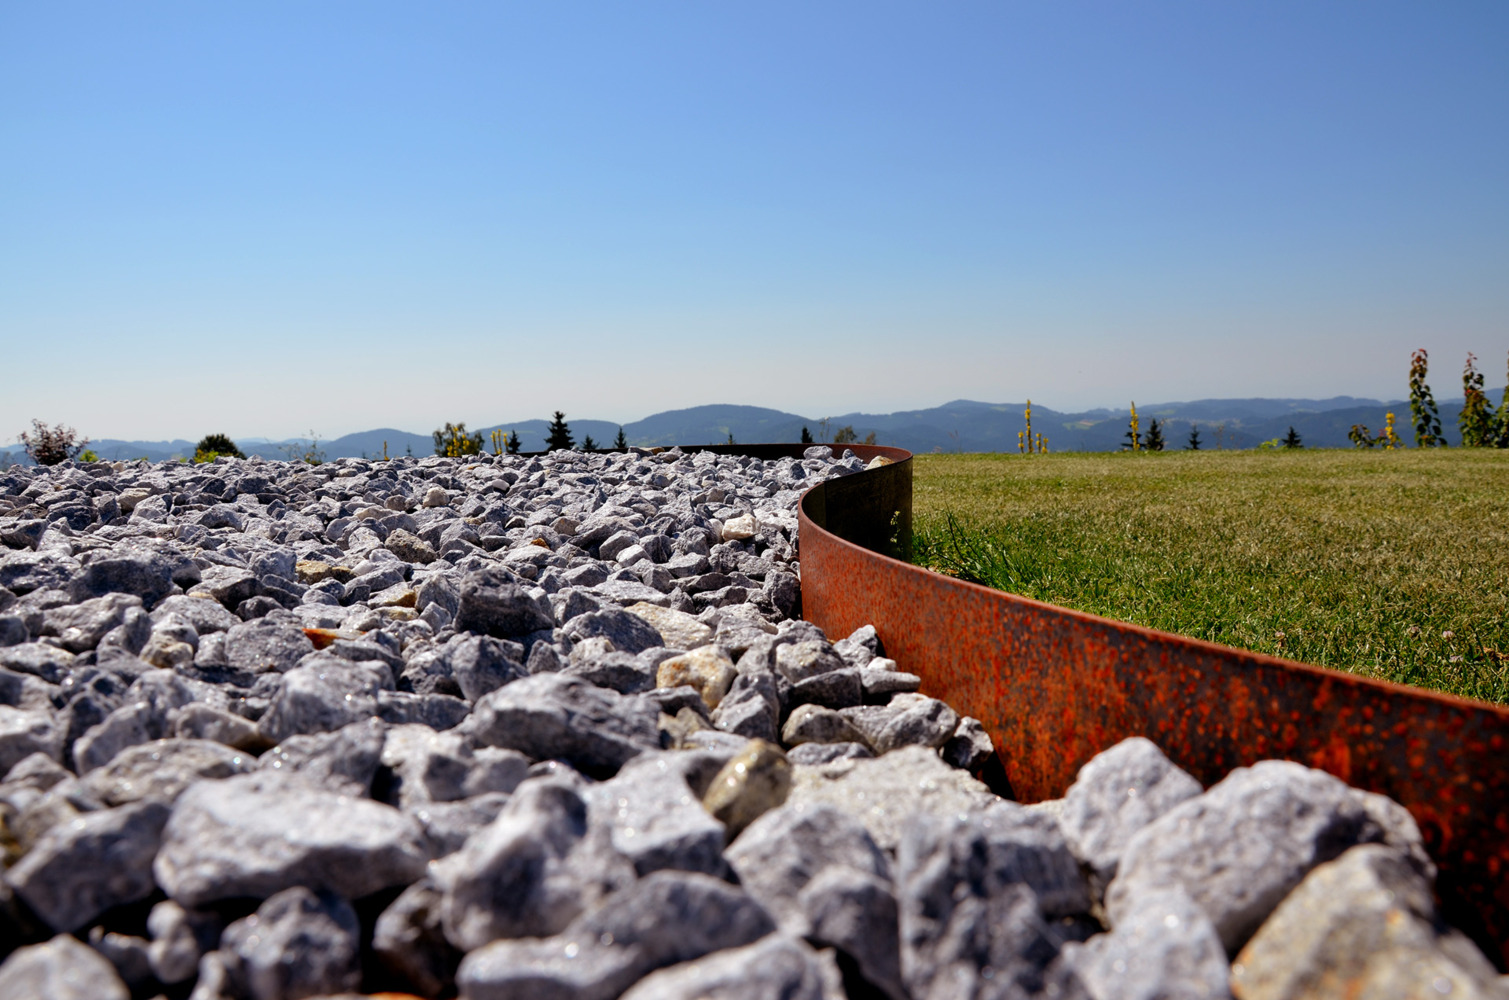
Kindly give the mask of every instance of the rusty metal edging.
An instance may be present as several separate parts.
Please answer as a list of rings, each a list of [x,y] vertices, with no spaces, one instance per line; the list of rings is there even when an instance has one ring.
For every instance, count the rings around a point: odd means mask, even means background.
[[[867,623],[876,626],[888,656],[922,679],[922,690],[981,720],[991,734],[1012,792],[1024,802],[1060,796],[1089,758],[1129,736],[1144,735],[1208,787],[1234,768],[1270,758],[1290,759],[1328,771],[1355,786],[1390,796],[1412,812],[1440,869],[1437,886],[1447,918],[1478,941],[1502,969],[1509,963],[1509,709],[1369,679],[1104,619],[946,577],[883,554],[908,555],[911,532],[911,455],[900,449],[849,445],[864,461],[884,454],[893,464],[815,486],[803,496],[798,514],[803,615],[837,638]],[[757,446],[762,457],[800,454],[801,446]],[[755,455],[755,447],[734,445],[710,450]]]

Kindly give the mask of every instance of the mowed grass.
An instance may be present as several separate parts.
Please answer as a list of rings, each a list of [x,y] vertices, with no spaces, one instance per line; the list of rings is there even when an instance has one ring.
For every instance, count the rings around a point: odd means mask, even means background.
[[[919,564],[1017,594],[1153,628],[1487,701],[1509,702],[1509,451],[1444,449],[1373,452],[1330,450],[1019,455],[918,455],[914,475],[914,558]]]

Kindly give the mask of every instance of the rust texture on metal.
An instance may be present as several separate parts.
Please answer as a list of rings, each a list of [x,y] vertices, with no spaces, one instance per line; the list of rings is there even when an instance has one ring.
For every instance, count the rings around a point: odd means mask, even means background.
[[[1502,968],[1509,960],[1509,710],[1124,624],[953,579],[880,553],[906,554],[894,539],[911,537],[911,459],[902,450],[851,446],[862,459],[884,454],[893,464],[816,486],[801,504],[799,536],[803,615],[837,638],[864,624],[874,624],[890,657],[923,680],[922,690],[981,720],[994,739],[1011,791],[1023,802],[1061,796],[1088,759],[1130,735],[1146,736],[1207,786],[1236,767],[1271,758],[1285,758],[1328,771],[1355,786],[1388,795],[1410,809],[1440,869],[1438,888],[1447,917],[1479,941]]]

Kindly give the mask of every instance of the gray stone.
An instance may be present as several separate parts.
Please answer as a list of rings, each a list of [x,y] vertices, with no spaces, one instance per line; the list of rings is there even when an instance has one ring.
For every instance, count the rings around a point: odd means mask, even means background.
[[[830,804],[860,819],[880,847],[891,852],[898,846],[906,820],[915,815],[968,813],[1000,801],[983,784],[944,763],[936,753],[920,747],[907,747],[875,759],[842,759],[820,766],[795,766],[790,801],[794,804]]]
[[[1023,883],[1007,884],[989,896],[963,895],[956,900],[938,899],[928,901],[937,908],[920,909],[907,899],[908,887],[900,885],[903,978],[912,996],[932,1000],[956,997],[1003,1000],[1042,996],[1070,1000],[1088,997],[1083,986],[1068,968],[1056,962],[1060,939],[1057,931],[1044,920],[1032,890]]]
[[[1230,970],[1222,944],[1208,919],[1180,888],[1152,891],[1138,898],[1112,933],[1097,935],[1085,943],[1069,942],[1063,948],[1063,963],[1078,977],[1093,1000],[1224,1000],[1229,997]]]
[[[164,900],[153,907],[146,923],[151,940],[148,952],[148,959],[154,975],[165,985],[181,983],[194,977],[201,957],[218,943],[222,930],[222,920],[212,912],[187,910],[171,900]]]
[[[884,702],[891,694],[916,692],[920,687],[921,679],[918,675],[896,670],[894,661],[888,659],[878,658],[858,670],[866,699],[875,702]],[[883,663],[884,667],[876,666]]]
[[[890,866],[885,855],[857,820],[831,807],[803,807],[789,804],[766,813],[749,825],[730,846],[725,855],[747,891],[769,909],[787,933],[803,936],[811,932],[810,918],[799,902],[803,889],[822,872],[834,868],[848,868],[890,883]]]
[[[836,948],[851,958],[866,981],[894,1000],[908,1000],[901,976],[898,906],[890,881],[846,865],[826,867],[801,890],[796,903],[811,927],[808,936],[816,945]]]
[[[221,779],[256,769],[257,761],[252,755],[212,741],[174,738],[157,740],[130,747],[115,755],[108,763],[88,772],[84,785],[102,801],[112,807],[147,799],[170,803],[193,782],[202,779]]]
[[[54,551],[39,551],[33,552],[24,550],[0,556],[0,587],[4,587],[20,597],[38,590],[66,588],[80,568],[78,561],[65,554]]]
[[[769,624],[752,606],[741,604],[721,609],[713,642],[730,653],[736,660],[755,643],[775,632],[775,627]]]
[[[61,760],[65,731],[60,728],[48,712],[37,710],[27,710],[0,704],[0,774],[4,774],[20,761],[36,753],[41,753],[54,760]]]
[[[857,742],[826,743],[804,743],[789,750],[787,756],[793,765],[815,766],[848,759],[869,759],[875,756],[868,746]]]
[[[596,686],[610,689],[623,694],[639,694],[655,689],[655,669],[630,654],[607,649],[608,639],[592,638],[583,641],[573,648],[566,667],[561,671],[562,675],[581,679]]]
[[[780,646],[775,653],[775,669],[794,684],[837,670],[845,669],[848,665],[832,646],[824,642],[812,641],[801,641]]]
[[[868,746],[868,741],[864,733],[847,717],[832,709],[812,704],[802,704],[792,711],[782,729],[781,737],[783,743],[790,747],[811,743],[858,743]]]
[[[461,951],[472,951],[500,937],[543,936],[561,932],[578,914],[596,905],[608,894],[634,881],[634,866],[613,849],[606,830],[589,827],[587,805],[574,789],[554,779],[523,782],[495,821],[471,837],[462,849],[432,865],[433,876],[443,892],[441,912],[447,939]]]
[[[155,889],[151,868],[170,809],[162,802],[143,802],[88,814],[48,830],[5,875],[5,880],[52,929],[66,933],[79,929],[109,908],[145,898]]]
[[[278,776],[261,773],[195,784],[179,797],[164,833],[162,846],[152,867],[156,880],[172,899],[189,908],[236,897],[264,898],[295,885],[327,889],[352,900],[390,886],[408,884],[422,875],[429,859],[420,825],[394,808],[365,799],[340,796]]]
[[[516,643],[484,635],[467,637],[448,646],[443,655],[456,682],[467,701],[474,703],[485,695],[529,674],[522,663],[523,647]]]
[[[109,961],[122,981],[131,989],[138,992],[151,985],[154,978],[149,958],[149,943],[146,939],[132,935],[106,931],[102,925],[96,925],[88,931],[89,946]]]
[[[835,1000],[843,996],[839,972],[828,954],[816,952],[803,942],[776,933],[745,947],[719,951],[695,961],[683,963],[650,974],[622,995],[622,1000]]]
[[[233,613],[214,600],[188,595],[174,595],[166,598],[153,608],[151,616],[155,624],[169,617],[179,618],[191,625],[200,636],[215,632],[225,632],[243,623]]]
[[[1235,953],[1309,870],[1356,844],[1383,840],[1385,835],[1353,791],[1333,776],[1287,761],[1263,761],[1249,768],[1238,768],[1201,796],[1186,800],[1141,828],[1123,850],[1117,874],[1106,892],[1106,908],[1114,924],[1140,894],[1154,888],[1180,886],[1211,919],[1229,955]]]
[[[493,792],[512,793],[527,775],[532,763],[528,757],[514,750],[492,747],[479,747],[471,752],[472,765],[463,787],[467,797]]]
[[[253,1000],[291,1000],[356,990],[361,982],[359,921],[350,904],[337,896],[298,886],[273,894],[252,915],[227,926],[219,945],[230,979],[239,993]]]
[[[509,801],[509,794],[494,792],[476,794],[460,800],[441,802],[434,801],[414,803],[406,808],[405,812],[419,822],[423,828],[433,857],[442,858],[459,851],[471,837],[494,821]]]
[[[0,543],[11,548],[21,548],[35,550],[47,526],[47,522],[40,519],[26,519],[16,520],[9,517],[0,522]]]
[[[1489,962],[1465,936],[1440,924],[1430,886],[1411,857],[1391,847],[1369,845],[1352,848],[1333,861],[1315,867],[1278,906],[1239,955],[1231,969],[1231,986],[1240,1000],[1271,1000],[1345,995],[1389,1000],[1444,995],[1475,998],[1503,997],[1505,985]]]
[[[202,703],[195,703],[182,707],[173,718],[173,735],[180,738],[211,740],[242,751],[258,753],[268,748],[270,744],[259,732],[254,722],[231,712]]]
[[[476,706],[474,736],[484,744],[517,750],[537,760],[560,759],[589,774],[610,774],[639,753],[660,748],[657,706],[643,699],[621,695],[574,678],[546,673],[519,680],[482,698]]]
[[[293,735],[333,731],[375,716],[378,710],[377,695],[380,689],[392,687],[391,673],[385,663],[373,661],[355,663],[330,657],[319,657],[287,672],[268,710],[258,722],[259,732],[269,741],[280,742]]]
[[[729,690],[712,713],[711,720],[713,725],[720,730],[748,738],[775,741],[778,737],[780,706],[777,685],[772,675],[763,673],[738,674]]]
[[[70,588],[76,600],[80,601],[110,593],[135,594],[149,607],[168,595],[174,587],[173,578],[174,563],[153,552],[116,549],[92,555],[80,573],[70,581]]]
[[[197,599],[208,597],[227,609],[232,609],[257,594],[257,575],[244,567],[220,565],[216,564],[203,571],[200,582],[189,589],[189,597]]]
[[[0,667],[11,670],[36,676],[50,683],[57,683],[69,672],[74,663],[74,655],[53,645],[36,642],[28,642],[23,644],[9,647],[0,647]]]
[[[940,749],[953,735],[958,725],[959,716],[944,702],[919,694],[897,694],[884,706],[866,706],[844,710],[841,714],[864,736],[864,740],[880,755],[907,745]]]
[[[638,544],[639,539],[637,533],[632,530],[619,530],[599,543],[599,558],[608,561],[616,561],[618,555],[625,550]]]
[[[556,592],[551,598],[554,620],[559,625],[564,625],[579,616],[602,610],[607,604],[591,592],[580,587],[564,587]]]
[[[611,1000],[650,971],[756,941],[775,930],[769,914],[740,890],[705,875],[677,872],[657,872],[609,898],[602,906],[573,922],[563,933],[542,941],[497,941],[467,956],[456,975],[463,995],[471,1000]]]
[[[1046,919],[1075,916],[1089,912],[1091,900],[1084,877],[1055,820],[1049,816],[1003,800],[975,814],[919,814],[909,822],[897,853],[899,894],[920,942],[941,922],[946,923],[949,906],[966,896],[987,900],[1011,885],[1024,885],[1031,889],[1038,908]]]
[[[378,690],[378,717],[384,721],[395,725],[421,724],[438,731],[451,729],[459,724],[470,714],[471,708],[463,699],[442,694],[420,694],[404,691]]]
[[[612,648],[631,655],[665,644],[655,627],[639,615],[630,613],[620,608],[607,608],[577,616],[560,628],[573,644],[591,638],[604,638],[614,644]]]
[[[613,779],[589,787],[585,794],[592,822],[607,825],[613,847],[632,862],[639,876],[666,869],[721,875],[726,868],[722,855],[725,838],[724,826],[703,808],[699,797],[666,754],[648,754],[631,761]]]
[[[263,754],[257,762],[260,770],[293,778],[305,784],[322,788],[337,794],[360,798],[369,795],[386,740],[386,726],[377,719],[369,718],[328,733],[293,735]]]
[[[106,634],[123,623],[128,611],[142,609],[142,599],[132,594],[114,593],[45,611],[43,634],[57,636],[62,647],[76,654],[95,648]]]
[[[868,665],[881,654],[881,644],[876,630],[873,625],[866,624],[857,629],[847,637],[834,644],[833,650],[852,667],[862,668]]]
[[[1060,822],[1073,852],[1095,873],[1103,887],[1115,875],[1120,857],[1134,833],[1178,804],[1201,794],[1201,784],[1166,758],[1154,743],[1142,737],[1131,737],[1095,756],[1081,768],[1075,782],[1068,789]]]
[[[669,606],[671,600],[666,594],[636,580],[622,579],[610,579],[591,588],[596,595],[615,604],[626,606],[642,603],[663,607]]]
[[[484,569],[467,574],[461,582],[456,624],[457,631],[469,631],[506,638],[553,627],[553,623],[548,615],[540,609],[531,595],[514,581],[514,577],[502,570]]]
[[[458,733],[441,733],[422,725],[397,725],[387,732],[381,754],[381,763],[392,771],[389,787],[389,801],[404,808],[423,802],[458,800],[467,796],[467,781],[473,766],[471,748]],[[525,766],[519,769],[519,781],[523,778]]]
[[[788,700],[794,704],[815,704],[834,709],[842,709],[861,705],[863,701],[863,688],[858,669],[845,668],[810,677],[793,685]]]
[[[313,646],[302,630],[279,620],[263,618],[233,626],[227,631],[224,646],[225,661],[228,666],[254,674],[290,671],[305,656],[312,652]]]
[[[421,996],[438,996],[453,988],[456,969],[462,956],[445,938],[441,916],[442,893],[432,880],[424,878],[405,889],[378,917],[373,933],[372,950],[388,973],[398,978],[402,986]]]
[[[67,935],[59,935],[46,943],[22,947],[11,954],[0,967],[0,1000],[129,1000],[130,992],[109,961],[92,948]]]
[[[994,747],[990,736],[980,721],[972,717],[965,716],[961,718],[954,734],[940,749],[941,758],[952,766],[977,774],[994,754]]]
[[[777,612],[784,616],[794,616],[799,609],[801,596],[800,581],[794,574],[777,569],[767,573],[764,581],[763,592]]]

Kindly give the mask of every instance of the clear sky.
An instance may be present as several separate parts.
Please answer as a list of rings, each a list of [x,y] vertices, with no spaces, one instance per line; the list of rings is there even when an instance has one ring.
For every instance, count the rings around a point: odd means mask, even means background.
[[[1488,2],[1170,2],[742,3],[22,2],[0,0],[0,440],[43,418],[97,438],[337,435],[383,425],[424,432],[449,419],[479,425],[566,413],[624,422],[661,410],[721,401],[769,406],[811,415],[921,408],[956,398],[1037,402],[1062,410],[1214,396],[1404,396],[1409,351],[1428,347],[1437,399],[1454,397],[1468,349],[1501,386],[1509,343],[1509,3]]]

